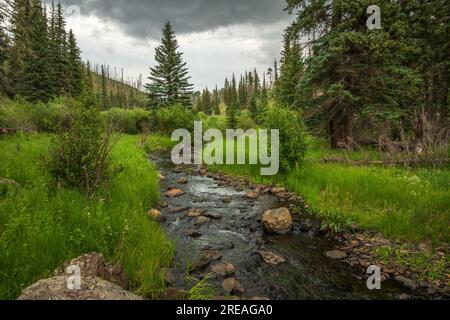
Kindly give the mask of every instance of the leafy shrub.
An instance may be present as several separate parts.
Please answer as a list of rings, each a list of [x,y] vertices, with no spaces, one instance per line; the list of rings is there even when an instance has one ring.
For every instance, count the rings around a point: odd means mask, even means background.
[[[155,111],[155,124],[156,128],[160,133],[170,135],[177,129],[186,129],[193,132],[194,124],[195,119],[196,121],[196,116],[192,109],[182,106],[176,105],[174,106],[161,108]]]
[[[140,108],[130,109],[126,109],[114,108],[106,112],[103,112],[102,115],[106,120],[108,122],[112,123],[114,130],[124,133],[131,134],[135,134],[140,133],[144,131],[149,127],[150,121],[150,112],[146,110]]]
[[[278,105],[274,105],[266,110],[263,116],[264,129],[278,129],[280,136],[280,166],[281,170],[286,171],[294,167],[303,161],[306,151],[306,136],[302,117],[296,112]]]
[[[0,127],[4,127],[10,129],[20,131],[29,131],[54,132],[57,127],[66,120],[67,111],[66,104],[66,99],[59,98],[47,104],[41,103],[33,104],[21,99],[14,101],[6,99],[3,99],[0,104]]]
[[[69,109],[67,127],[62,126],[58,135],[54,137],[48,155],[44,160],[44,168],[55,181],[62,184],[67,187],[76,188],[91,196],[107,176],[109,159],[109,154],[111,150],[110,142],[111,134],[110,126],[107,131],[102,120],[99,110],[95,107],[76,102]]]
[[[251,113],[247,110],[245,110],[241,112],[241,113],[237,118],[237,127],[241,129],[246,130],[256,128],[256,124],[252,117]]]
[[[204,132],[210,129],[217,129],[224,133],[226,131],[227,127],[227,121],[225,116],[218,116],[216,115],[208,116],[201,112],[197,114],[200,120],[203,124],[203,130]]]

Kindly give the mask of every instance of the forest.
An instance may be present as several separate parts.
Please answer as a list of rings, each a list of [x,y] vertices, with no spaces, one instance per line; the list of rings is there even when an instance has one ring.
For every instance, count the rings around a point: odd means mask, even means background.
[[[367,27],[369,0],[284,0],[285,13],[292,19],[278,39],[282,44],[281,58],[276,58],[263,70],[245,64],[241,70],[231,70],[222,82],[198,91],[192,81],[190,68],[173,25],[166,21],[147,76],[125,77],[126,69],[84,59],[75,33],[67,27],[62,3],[33,0],[3,0],[0,11],[0,299],[18,299],[36,281],[52,277],[55,269],[76,256],[96,252],[120,266],[127,278],[126,290],[145,299],[161,299],[174,293],[176,281],[169,281],[167,274],[182,265],[183,288],[177,288],[175,299],[202,299],[262,296],[274,299],[380,299],[449,298],[450,172],[450,2],[443,0],[377,1],[381,12],[381,29]],[[181,128],[194,131],[194,121],[203,121],[203,133],[209,129],[280,130],[280,172],[274,176],[261,176],[260,165],[221,164],[167,168],[161,164],[176,142],[170,140],[173,131]],[[265,287],[258,276],[239,280],[235,265],[240,267],[247,244],[232,243],[232,253],[220,252],[220,259],[211,258],[213,250],[200,252],[200,257],[178,257],[179,252],[196,253],[198,242],[190,246],[176,237],[195,239],[225,232],[240,232],[250,238],[268,231],[266,225],[238,224],[242,216],[252,218],[259,206],[268,212],[278,207],[289,208],[290,232],[285,243],[277,237],[253,249],[265,263],[277,269],[269,283],[284,282],[285,274],[296,275],[283,291]],[[281,265],[299,258],[302,248],[280,248],[287,243],[309,243],[312,234],[317,248],[309,252],[320,265],[324,256],[362,269],[364,276],[369,265],[383,265],[382,281],[393,281],[395,289],[376,296],[355,283],[353,291],[334,292],[327,280],[316,274],[319,285],[304,291],[293,285],[303,279],[292,263],[284,274]],[[213,193],[215,188],[236,188],[238,193]],[[208,197],[202,194],[214,180],[218,181]],[[229,239],[213,238],[222,249]],[[195,217],[195,223],[175,229]],[[232,261],[213,264],[223,257]],[[331,268],[344,268],[327,262]],[[334,242],[334,249],[324,239]]]

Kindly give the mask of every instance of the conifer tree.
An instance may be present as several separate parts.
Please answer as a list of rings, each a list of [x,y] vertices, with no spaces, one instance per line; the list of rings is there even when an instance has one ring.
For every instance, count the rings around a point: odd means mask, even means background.
[[[227,122],[229,129],[233,129],[236,128],[237,124],[237,117],[239,110],[239,102],[237,93],[236,88],[236,83],[235,76],[233,73],[231,85],[229,87],[230,103],[227,107]]]
[[[81,94],[84,77],[82,62],[80,56],[80,50],[77,45],[75,37],[71,29],[68,37],[68,73],[69,77],[68,81],[69,85],[69,89],[68,93],[73,97],[77,97]]]
[[[9,82],[7,78],[6,71],[6,62],[8,57],[9,43],[9,39],[7,35],[6,31],[4,27],[6,23],[6,20],[3,14],[0,11],[0,93],[4,93],[11,97],[12,94]]]
[[[101,85],[100,98],[101,108],[104,110],[106,110],[110,108],[109,102],[108,99],[107,85],[106,82],[106,72],[105,67],[103,64],[101,67]]]
[[[178,104],[185,106],[191,106],[192,85],[189,82],[190,78],[186,64],[183,60],[183,53],[179,51],[179,46],[173,29],[169,21],[164,25],[161,43],[155,50],[155,57],[156,65],[150,68],[151,74],[148,78],[151,82],[146,85],[149,97],[149,104],[152,108],[164,106],[170,106]]]
[[[216,86],[215,89],[213,93],[213,111],[215,115],[220,115],[220,100],[219,91],[216,84]]]
[[[18,93],[33,102],[40,101],[48,101],[52,95],[52,83],[49,77],[50,67],[48,59],[48,52],[49,45],[48,40],[46,15],[41,0],[31,0],[29,16],[29,23],[32,25],[27,32],[29,37],[27,50],[25,52],[23,59],[24,72],[21,85],[18,89]]]

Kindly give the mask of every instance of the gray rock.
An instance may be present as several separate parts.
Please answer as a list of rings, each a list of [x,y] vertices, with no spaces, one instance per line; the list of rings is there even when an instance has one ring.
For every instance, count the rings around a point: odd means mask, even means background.
[[[331,259],[336,260],[341,260],[347,258],[347,254],[345,252],[338,250],[334,250],[332,251],[326,252],[326,256]]]
[[[406,288],[411,290],[415,290],[417,289],[417,285],[416,282],[403,276],[399,275],[395,277],[395,280]]]

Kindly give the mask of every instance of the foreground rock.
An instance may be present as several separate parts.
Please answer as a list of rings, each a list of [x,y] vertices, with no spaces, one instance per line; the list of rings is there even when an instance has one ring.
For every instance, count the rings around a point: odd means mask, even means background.
[[[127,291],[115,284],[97,277],[81,277],[81,290],[69,290],[67,285],[70,275],[66,276],[56,276],[52,278],[41,280],[34,284],[24,290],[18,300],[142,300],[142,298]]]
[[[66,271],[69,266],[78,266],[80,269],[80,275],[84,277],[98,277],[105,280],[116,284],[125,289],[128,289],[128,279],[123,270],[121,266],[117,264],[107,263],[103,255],[98,253],[92,252],[73,259],[65,262],[62,266],[55,271],[55,275],[59,276],[63,276],[67,275]]]
[[[416,282],[403,276],[400,275],[395,277],[395,280],[406,288],[411,290],[415,290],[417,289],[417,285]]]
[[[148,216],[153,219],[159,222],[164,222],[166,221],[166,217],[158,210],[154,209],[152,209],[148,212]]]
[[[128,288],[128,278],[124,273],[121,266],[117,264],[107,263],[102,254],[92,252],[65,262],[62,266],[55,271],[55,277],[41,280],[32,285],[24,290],[18,300],[142,300],[142,298],[124,290]],[[68,275],[68,267],[78,267],[80,271],[81,285],[81,289],[69,289],[69,284],[73,284],[73,272]]]
[[[292,230],[293,224],[292,217],[289,210],[286,208],[278,208],[280,209],[270,210],[266,211],[263,216],[262,223],[266,232],[270,233],[279,234],[284,234],[289,232]]]
[[[286,259],[271,252],[265,251],[258,251],[256,252],[260,255],[264,262],[273,266],[277,266],[286,262]]]

